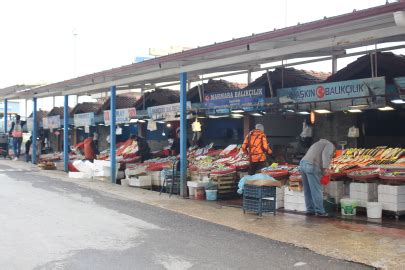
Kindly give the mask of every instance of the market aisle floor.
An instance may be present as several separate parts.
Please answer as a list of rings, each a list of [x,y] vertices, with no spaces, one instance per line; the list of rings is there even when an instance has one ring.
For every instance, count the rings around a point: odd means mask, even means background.
[[[20,162],[0,161],[0,206],[0,263],[3,269],[248,269],[366,269],[368,267],[318,255],[309,250],[278,242],[267,238],[279,240],[310,248],[322,254],[349,259],[348,252],[352,252],[352,260],[363,262],[365,257],[373,260],[372,264],[400,269],[403,265],[401,259],[405,252],[405,245],[402,230],[393,230],[387,235],[379,231],[358,230],[346,225],[310,220],[294,215],[281,215],[261,218],[251,215],[243,215],[239,209],[222,207],[214,203],[206,203],[161,196],[153,192],[119,186],[97,181],[71,180],[62,172],[38,171],[32,166]],[[179,212],[200,218],[196,219],[175,212]],[[229,226],[223,227],[201,219]],[[174,213],[161,208],[172,209]]]

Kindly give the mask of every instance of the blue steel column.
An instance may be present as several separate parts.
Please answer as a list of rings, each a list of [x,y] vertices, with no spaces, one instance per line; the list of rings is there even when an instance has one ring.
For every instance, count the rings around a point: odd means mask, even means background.
[[[112,183],[116,183],[116,87],[112,85],[110,93],[110,152],[111,172],[111,179]]]
[[[8,100],[6,99],[4,99],[4,131],[7,135],[8,134],[7,125],[7,117],[8,113],[7,115],[8,109]]]
[[[187,152],[187,112],[186,107],[187,99],[186,95],[187,81],[187,73],[184,72],[180,74],[180,178],[180,192],[181,196],[185,197],[187,192]]]
[[[36,164],[37,160],[37,98],[35,97],[33,97],[33,127],[32,138],[33,138],[31,147],[32,149],[32,163],[35,164]]]
[[[64,122],[63,139],[64,146],[63,150],[64,170],[66,172],[68,172],[68,167],[69,157],[68,153],[69,145],[69,140],[68,136],[69,128],[69,119],[68,104],[68,100],[69,96],[65,94],[64,99],[64,117],[63,124]]]

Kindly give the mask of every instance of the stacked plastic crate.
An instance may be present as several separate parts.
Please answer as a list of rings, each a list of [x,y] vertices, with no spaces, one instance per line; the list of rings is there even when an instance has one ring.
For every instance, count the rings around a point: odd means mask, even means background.
[[[286,210],[295,211],[299,211],[303,212],[306,211],[305,197],[303,191],[297,191],[287,188],[285,189],[284,204],[284,209]]]
[[[243,192],[243,209],[244,213],[247,211],[256,213],[261,216],[263,212],[272,212],[275,216],[276,208],[276,187],[272,186],[265,186],[253,185],[245,184]]]

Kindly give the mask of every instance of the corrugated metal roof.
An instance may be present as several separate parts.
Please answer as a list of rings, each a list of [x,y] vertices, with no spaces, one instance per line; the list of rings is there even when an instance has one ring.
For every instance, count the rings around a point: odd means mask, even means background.
[[[276,90],[284,87],[285,88],[299,86],[315,84],[322,82],[332,73],[302,70],[291,68],[277,68],[273,71],[269,71],[270,78],[273,90]],[[265,73],[246,87],[247,88],[261,87],[265,87],[266,96],[270,97],[270,93],[267,74]]]
[[[72,116],[75,114],[85,113],[89,113],[92,112],[97,113],[102,105],[100,103],[92,102],[83,102],[85,103],[81,103],[77,104],[72,110],[71,109],[70,116]]]
[[[145,109],[149,107],[155,106],[166,105],[166,104],[179,103],[180,101],[180,95],[179,91],[177,91],[169,89],[158,88],[154,90],[149,92],[144,93],[144,95],[136,102],[135,106],[137,110],[143,110],[144,99],[145,101]]]
[[[49,112],[48,111],[38,110],[37,113],[37,117],[38,121],[41,121],[44,117],[48,116]],[[28,118],[32,118],[33,117],[33,113],[32,112]]]
[[[59,115],[62,119],[64,116],[64,107],[54,107],[48,114],[47,116],[54,116]],[[70,115],[70,113],[72,110],[73,109],[69,107],[68,109],[69,113]]]
[[[386,83],[393,83],[393,78],[398,77],[405,76],[405,56],[392,53],[388,52],[389,53],[377,53],[377,76],[386,76]],[[366,55],[359,58],[334,74],[327,78],[326,82],[333,82],[350,80],[368,78],[372,77],[371,62],[370,55]]]
[[[136,107],[135,106],[137,99],[133,93],[127,93],[125,94],[121,94],[116,96],[116,109],[120,109]],[[106,110],[110,110],[110,97],[106,99],[106,100],[99,108],[97,112],[98,114],[101,113]]]

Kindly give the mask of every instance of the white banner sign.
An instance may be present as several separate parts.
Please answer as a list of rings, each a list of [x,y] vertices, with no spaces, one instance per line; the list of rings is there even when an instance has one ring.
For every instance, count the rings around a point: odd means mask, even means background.
[[[136,109],[134,108],[126,108],[124,109],[120,109],[116,110],[116,124],[128,123],[132,119],[136,117]],[[106,111],[104,111],[104,121],[105,125],[110,125],[110,110]]]
[[[94,113],[95,112],[92,112],[90,113],[75,114],[74,117],[74,125],[77,127],[91,126],[95,124]]]
[[[33,122],[34,124],[33,118],[27,118],[27,129],[28,131],[32,131],[33,129],[33,125],[34,127]]]
[[[47,117],[43,117],[45,118],[42,118],[42,125],[43,129],[49,129],[48,125],[48,121]]]
[[[49,130],[57,129],[61,127],[61,122],[60,117],[61,116],[58,115],[54,116],[44,117],[42,120],[42,124],[44,129],[51,129]]]
[[[0,132],[4,132],[4,118],[0,120]],[[9,131],[11,129],[12,121],[11,119],[7,119],[7,131]]]
[[[171,104],[159,106],[149,107],[148,110],[148,116],[154,120],[158,120],[163,119],[167,121],[174,120],[176,120],[176,114],[177,116],[180,112],[180,103],[174,103],[176,104]],[[188,101],[186,104],[186,110],[190,110],[191,108],[191,102]]]

